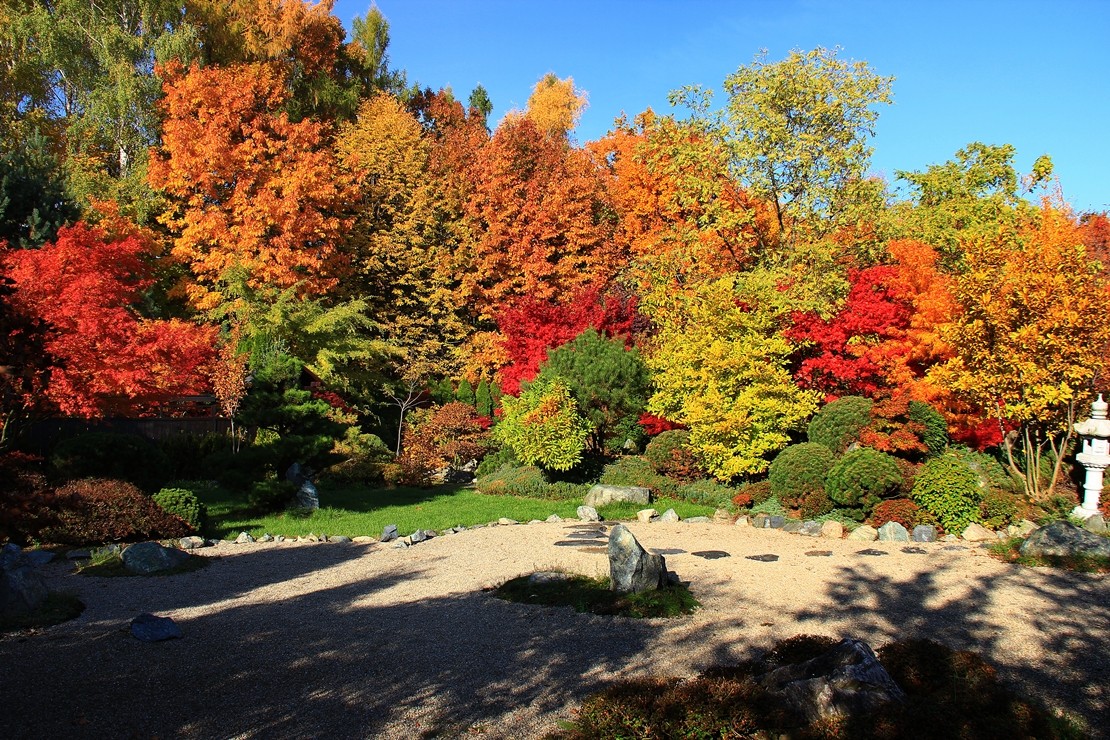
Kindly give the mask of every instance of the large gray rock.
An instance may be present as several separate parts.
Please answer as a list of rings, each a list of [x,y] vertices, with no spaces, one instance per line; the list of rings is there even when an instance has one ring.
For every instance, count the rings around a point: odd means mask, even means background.
[[[318,510],[320,505],[318,492],[314,484],[310,480],[306,480],[301,483],[296,495],[296,503],[299,508],[310,511]]]
[[[649,488],[633,486],[619,486],[596,484],[588,492],[583,504],[596,509],[615,502],[630,502],[638,504],[649,504],[651,497]]]
[[[1110,557],[1110,538],[1089,532],[1065,521],[1058,521],[1045,526],[1032,533],[1021,546],[1020,550],[1023,555],[1034,557],[1064,557],[1085,556]]]
[[[823,655],[802,663],[784,666],[769,672],[759,679],[760,684],[783,699],[812,722],[841,717],[849,717],[867,714],[890,702],[901,702],[905,700],[905,694],[879,662],[875,654],[868,645],[859,640],[846,638]]]
[[[31,566],[26,564],[16,564],[12,567],[0,569],[0,615],[24,614],[38,609],[46,599],[48,592],[43,576]]]
[[[380,538],[380,542],[385,543],[398,539],[398,527],[395,523],[384,526],[382,535]]]
[[[172,569],[182,564],[191,557],[187,552],[173,548],[167,548],[156,542],[142,542],[128,547],[122,554],[123,564],[128,571],[138,574],[144,575]]]
[[[906,542],[910,541],[909,531],[900,523],[896,521],[889,521],[878,528],[878,541]]]
[[[130,631],[133,636],[143,641],[154,642],[183,637],[182,631],[170,617],[160,617],[147,613],[143,613],[134,618],[130,624]]]
[[[26,563],[22,550],[18,545],[11,543],[5,543],[0,549],[0,570],[7,570]]]
[[[666,568],[664,556],[647,552],[624,525],[618,523],[611,531],[608,544],[608,553],[611,576],[611,589],[620,593],[639,593],[661,588],[666,584]]]

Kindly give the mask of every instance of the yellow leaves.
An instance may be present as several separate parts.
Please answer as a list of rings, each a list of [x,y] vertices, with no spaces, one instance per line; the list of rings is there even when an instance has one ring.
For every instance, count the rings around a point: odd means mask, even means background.
[[[528,101],[527,108],[524,115],[534,122],[536,126],[548,136],[556,138],[566,138],[577,122],[587,103],[586,93],[576,88],[572,78],[559,79],[553,73],[549,73],[537,82]]]

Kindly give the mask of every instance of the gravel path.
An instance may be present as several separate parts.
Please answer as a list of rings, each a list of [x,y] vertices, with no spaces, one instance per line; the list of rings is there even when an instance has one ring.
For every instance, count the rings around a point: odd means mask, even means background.
[[[593,575],[607,573],[604,534],[594,542],[576,538],[603,526],[566,523],[492,527],[439,538],[403,550],[376,544],[224,544],[201,551],[220,558],[201,571],[170,577],[105,579],[75,576],[66,562],[46,566],[53,587],[77,592],[88,607],[79,619],[33,634],[0,638],[0,737],[384,737],[537,737],[554,729],[584,697],[615,679],[638,675],[692,675],[709,666],[756,655],[777,640],[802,633],[860,637],[875,648],[895,638],[924,637],[981,652],[1010,683],[1090,722],[1094,736],[1110,736],[1110,580],[1106,577],[1000,564],[973,544],[954,550],[942,543],[923,545],[926,554],[903,553],[901,544],[835,541],[713,524],[630,524],[644,547],[674,551],[666,559],[704,606],[695,615],[672,620],[631,620],[505,603],[482,590],[536,570],[561,569]],[[186,637],[150,645],[127,634],[129,620],[144,610],[175,619]],[[709,561],[691,553],[722,549],[732,556]],[[756,562],[746,555],[779,554],[777,562]],[[887,552],[883,557],[858,554],[869,547]],[[832,551],[829,556],[806,556],[812,550]]]

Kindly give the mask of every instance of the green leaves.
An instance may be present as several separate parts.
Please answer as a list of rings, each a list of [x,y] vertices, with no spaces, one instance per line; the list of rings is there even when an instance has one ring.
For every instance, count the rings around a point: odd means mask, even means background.
[[[527,465],[539,465],[552,470],[563,471],[570,470],[579,462],[591,429],[589,422],[582,417],[566,383],[559,379],[540,379],[532,383],[516,399],[506,395],[502,400],[503,417],[492,432],[498,442],[512,447],[519,460]]]

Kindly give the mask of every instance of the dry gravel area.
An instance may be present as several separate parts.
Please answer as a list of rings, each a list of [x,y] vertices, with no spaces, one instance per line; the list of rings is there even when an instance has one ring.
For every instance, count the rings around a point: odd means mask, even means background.
[[[0,738],[446,737],[537,738],[557,728],[583,698],[616,679],[642,675],[686,675],[757,654],[777,640],[802,633],[858,637],[877,647],[896,638],[923,637],[981,652],[1009,683],[1089,722],[1094,736],[1106,736],[1110,704],[1110,582],[1105,576],[1018,567],[998,562],[976,545],[925,544],[926,554],[903,553],[904,545],[826,540],[720,524],[629,524],[645,548],[664,550],[669,568],[687,582],[704,607],[692,616],[669,620],[612,618],[502,602],[483,590],[519,575],[552,568],[587,574],[607,574],[604,540],[576,539],[605,526],[568,523],[489,527],[431,540],[405,550],[378,544],[222,544],[199,552],[219,558],[204,570],[170,577],[98,578],[75,576],[66,562],[46,566],[53,587],[77,592],[88,608],[80,618],[49,629],[0,638]],[[142,611],[174,618],[185,638],[159,643],[143,643],[128,635],[128,622]],[[732,556],[709,561],[691,553],[719,549]],[[753,562],[747,555],[779,554],[777,562]],[[885,551],[885,557],[858,554],[869,547]],[[812,550],[832,551],[829,556],[806,556]]]

